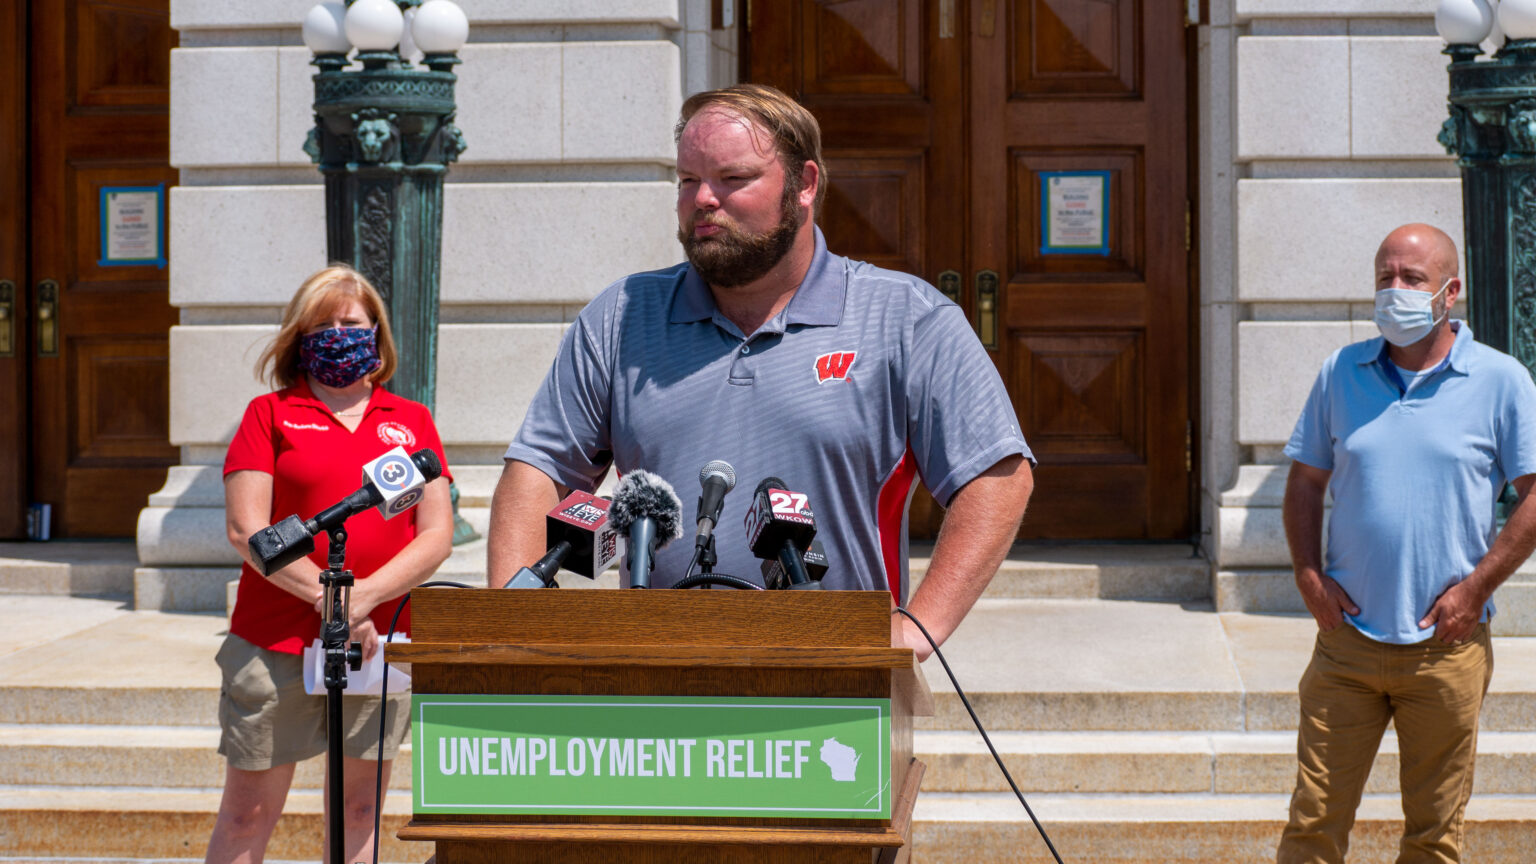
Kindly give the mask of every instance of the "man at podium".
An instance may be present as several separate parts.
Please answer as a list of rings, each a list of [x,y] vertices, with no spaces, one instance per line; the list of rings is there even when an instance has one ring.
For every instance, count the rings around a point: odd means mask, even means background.
[[[927,576],[908,605],[940,642],[951,634],[995,573],[1015,535],[1032,489],[1032,458],[997,370],[959,307],[918,278],[832,254],[814,220],[828,188],[817,122],[810,112],[774,88],[748,84],[694,95],[684,103],[677,129],[678,236],[688,260],[669,269],[627,276],[605,289],[571,325],[514,441],[493,500],[489,541],[489,583],[496,588],[545,553],[545,515],[571,489],[594,491],[611,466],[623,474],[642,468],[665,479],[688,501],[703,463],[718,459],[731,463],[747,488],[772,475],[808,497],[827,553],[826,589],[890,591],[894,604],[908,599],[906,506],[918,477],[948,510]],[[717,530],[718,572],[755,580],[758,569],[741,525],[752,495],[727,496]],[[667,587],[685,576],[693,545],[682,541],[657,551],[651,586]],[[927,657],[929,645],[907,619],[893,615],[893,642]]]

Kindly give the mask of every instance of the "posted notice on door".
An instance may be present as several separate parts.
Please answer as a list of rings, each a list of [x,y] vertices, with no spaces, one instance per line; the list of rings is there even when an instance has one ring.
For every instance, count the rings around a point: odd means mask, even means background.
[[[1042,245],[1041,254],[1109,255],[1108,239],[1110,171],[1080,171],[1076,172],[1041,172]]]

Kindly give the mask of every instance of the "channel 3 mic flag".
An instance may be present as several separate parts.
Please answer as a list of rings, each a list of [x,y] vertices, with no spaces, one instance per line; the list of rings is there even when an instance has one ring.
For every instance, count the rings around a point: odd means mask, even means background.
[[[382,499],[376,507],[386,521],[406,511],[421,501],[428,480],[417,467],[405,449],[398,446],[363,466],[363,482],[372,484],[378,491]]]

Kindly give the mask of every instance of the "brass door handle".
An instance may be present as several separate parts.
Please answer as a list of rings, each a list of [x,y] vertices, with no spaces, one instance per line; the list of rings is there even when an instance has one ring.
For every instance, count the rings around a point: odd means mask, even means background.
[[[15,284],[9,280],[0,280],[0,357],[9,357],[14,356],[15,348],[15,316],[14,312],[15,296]]]
[[[58,319],[59,287],[56,280],[41,280],[37,289],[37,335],[38,355],[44,357],[58,357],[58,340],[59,330]]]
[[[937,288],[944,296],[957,305],[961,305],[961,274],[954,270],[945,270],[939,274]]]
[[[987,349],[993,351],[997,350],[997,306],[999,282],[998,274],[990,269],[977,272],[975,279],[975,294],[977,329],[979,339]]]

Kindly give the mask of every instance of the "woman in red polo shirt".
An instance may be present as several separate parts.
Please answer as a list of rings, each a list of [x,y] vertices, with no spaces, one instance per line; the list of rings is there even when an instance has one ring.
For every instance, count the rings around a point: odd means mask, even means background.
[[[258,373],[277,389],[251,401],[229,448],[224,468],[228,539],[245,559],[228,636],[217,657],[222,673],[219,752],[227,758],[225,787],[206,861],[261,861],[292,781],[296,764],[326,750],[325,695],[309,695],[303,686],[302,650],[320,635],[322,595],[318,574],[325,567],[328,539],[320,534],[313,553],[265,579],[251,567],[247,540],[251,534],[291,514],[309,517],[357,490],[363,465],[398,445],[412,451],[429,446],[445,465],[444,476],[430,483],[419,506],[389,521],[372,509],[348,520],[347,565],[356,577],[349,605],[351,633],[369,659],[378,651],[398,598],[428,578],[451,552],[452,521],[448,474],[439,437],[427,408],[381,388],[396,368],[396,353],[382,299],[364,277],[348,267],[331,266],[310,277],[286,306],[278,335],[258,361]],[[409,695],[390,694],[387,708],[379,696],[344,696],[346,849],[348,861],[368,860],[372,853],[376,762],[382,758],[386,789],[391,762],[408,728]],[[387,729],[382,754],[378,746],[378,711],[386,710]],[[408,609],[400,628],[409,632]]]

